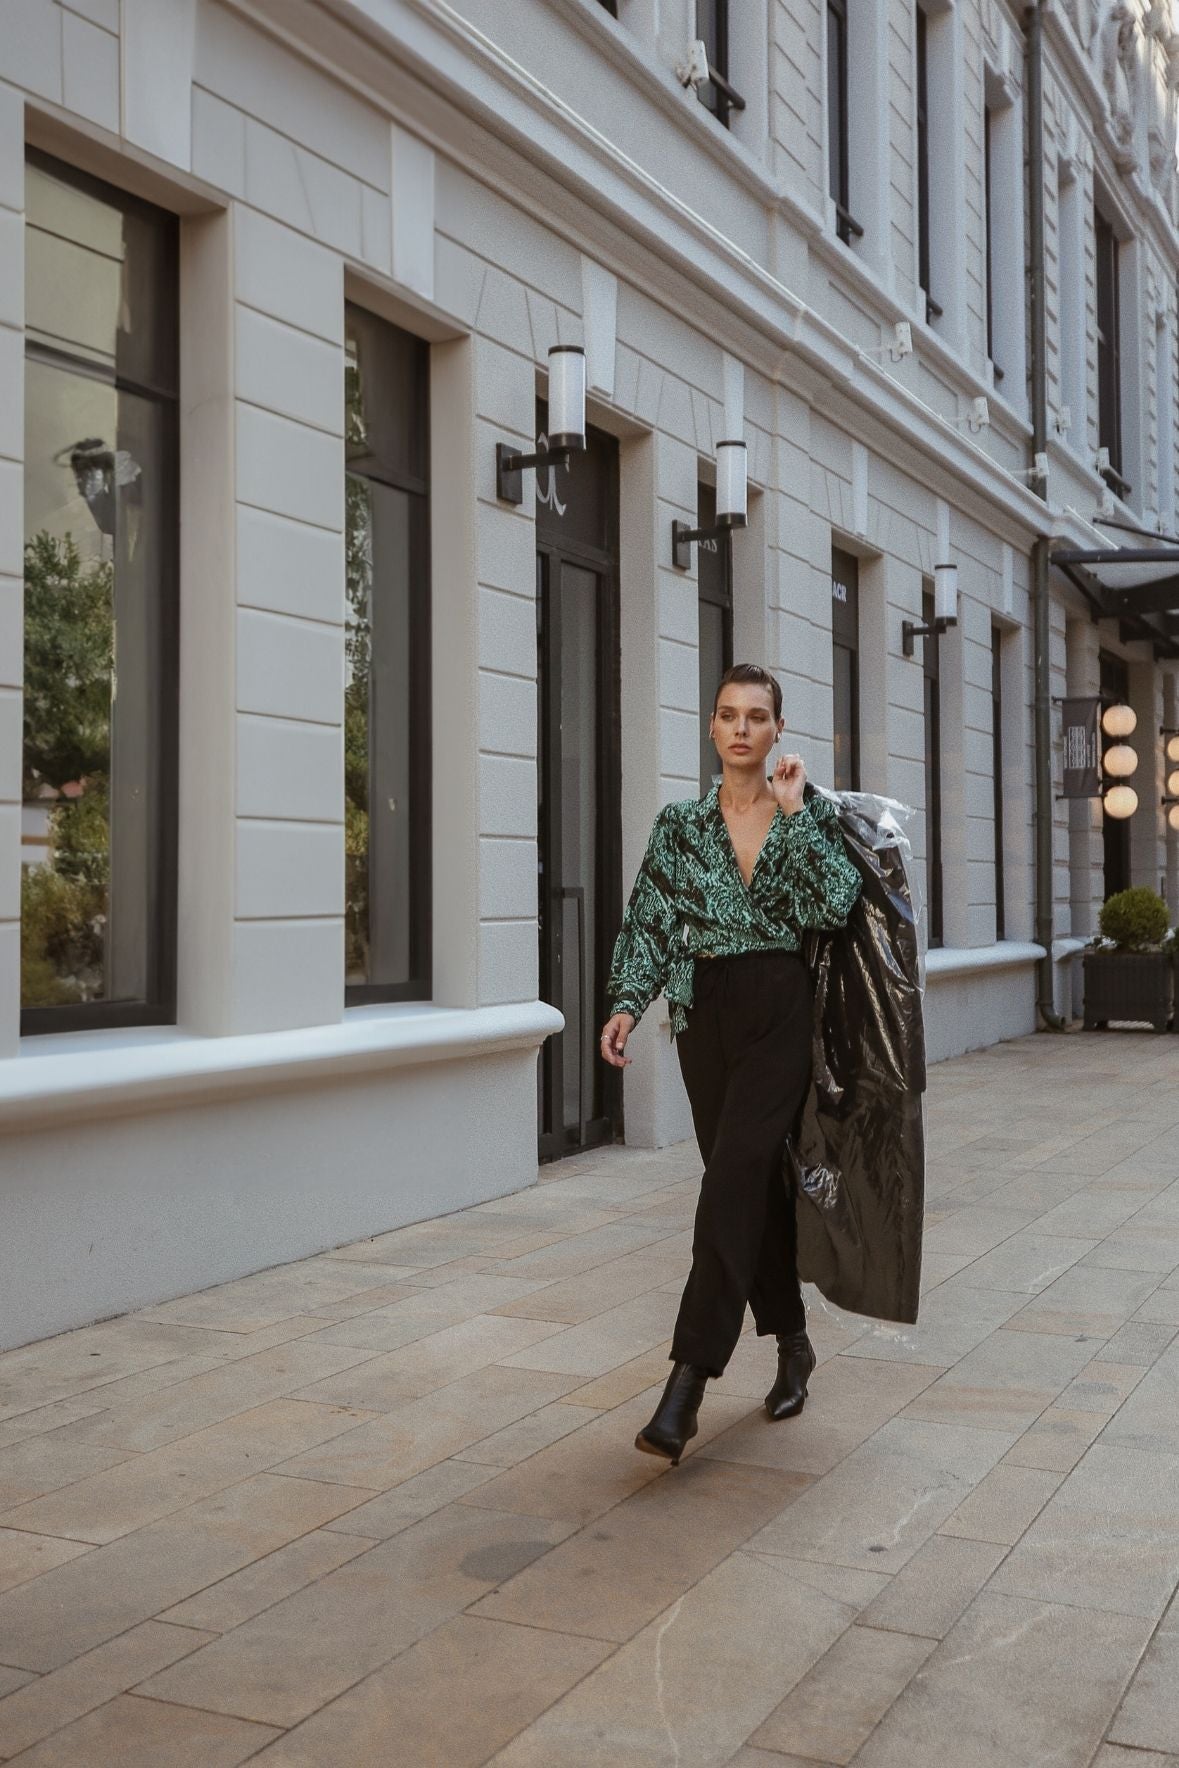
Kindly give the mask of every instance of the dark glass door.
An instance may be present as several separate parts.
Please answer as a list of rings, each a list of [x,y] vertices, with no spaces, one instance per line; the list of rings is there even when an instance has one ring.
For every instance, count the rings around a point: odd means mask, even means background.
[[[622,1126],[619,1074],[599,1060],[598,1037],[606,1013],[605,980],[621,911],[620,854],[619,682],[617,571],[617,450],[612,438],[590,431],[588,450],[568,467],[539,474],[537,519],[538,765],[538,899],[541,997],[564,1013],[565,1028],[541,1047],[538,1095],[539,1155],[544,1161],[613,1139]]]

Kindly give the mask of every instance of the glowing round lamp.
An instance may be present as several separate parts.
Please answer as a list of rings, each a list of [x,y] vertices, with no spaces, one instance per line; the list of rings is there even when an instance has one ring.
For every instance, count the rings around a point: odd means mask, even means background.
[[[1127,744],[1117,744],[1108,749],[1102,757],[1102,769],[1105,774],[1116,779],[1128,778],[1135,771],[1138,764],[1137,752]]]
[[[1166,755],[1168,760],[1174,762],[1179,762],[1179,735],[1174,735],[1169,740],[1166,746]]]
[[[1104,796],[1104,809],[1107,814],[1120,820],[1130,817],[1138,808],[1138,797],[1133,788],[1126,785],[1115,785]]]
[[[1179,797],[1179,769],[1169,774],[1167,781],[1167,791],[1168,795]]]
[[[1102,714],[1102,728],[1107,735],[1116,739],[1122,739],[1131,735],[1136,728],[1137,718],[1132,708],[1124,704],[1116,704],[1107,707]]]
[[[1170,807],[1168,814],[1168,821],[1170,828],[1179,832],[1179,804]]]

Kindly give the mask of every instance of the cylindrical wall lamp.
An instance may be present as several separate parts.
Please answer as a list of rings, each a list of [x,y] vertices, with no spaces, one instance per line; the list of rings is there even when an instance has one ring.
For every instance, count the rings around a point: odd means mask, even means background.
[[[717,444],[716,463],[716,518],[713,527],[693,529],[680,520],[672,520],[672,557],[677,569],[688,570],[691,564],[691,544],[696,541],[730,537],[733,530],[747,526],[747,446],[741,440],[723,440]]]
[[[500,500],[519,505],[523,500],[522,473],[524,469],[555,464],[586,448],[585,398],[587,373],[583,346],[557,345],[549,349],[548,435],[546,448],[525,455],[502,441],[496,447],[497,495]]]
[[[903,655],[911,658],[914,654],[914,640],[919,637],[939,636],[958,621],[958,566],[950,561],[934,565],[934,621],[928,625],[906,620],[902,624]]]

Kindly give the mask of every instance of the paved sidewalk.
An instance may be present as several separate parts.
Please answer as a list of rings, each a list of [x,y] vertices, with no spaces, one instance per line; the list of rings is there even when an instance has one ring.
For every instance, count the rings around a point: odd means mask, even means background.
[[[549,1168],[532,1190],[0,1357],[0,1757],[36,1768],[369,1768],[370,1764],[582,1768],[733,1763],[734,1768],[1160,1768],[1179,1759],[1179,1513],[1179,1038],[1080,1032],[1025,1039],[939,1065],[930,1075],[926,1293],[917,1327],[889,1327],[834,1312],[809,1293],[820,1361],[802,1417],[772,1426],[760,1408],[774,1354],[749,1335],[701,1410],[701,1435],[678,1470],[634,1452],[631,1439],[658,1395],[689,1248],[698,1159],[691,1144],[656,1154],[614,1149]]]

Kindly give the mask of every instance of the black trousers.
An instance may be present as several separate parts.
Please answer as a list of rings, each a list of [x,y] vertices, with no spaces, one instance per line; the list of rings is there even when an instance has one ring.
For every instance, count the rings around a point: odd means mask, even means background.
[[[721,1375],[738,1341],[748,1301],[759,1336],[804,1331],[806,1318],[797,1272],[794,1198],[783,1177],[783,1149],[810,1083],[813,995],[808,967],[799,953],[771,952],[698,960],[694,966],[693,1004],[676,1044],[705,1171],[694,1224],[693,1259],[674,1332],[671,1356]]]

